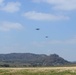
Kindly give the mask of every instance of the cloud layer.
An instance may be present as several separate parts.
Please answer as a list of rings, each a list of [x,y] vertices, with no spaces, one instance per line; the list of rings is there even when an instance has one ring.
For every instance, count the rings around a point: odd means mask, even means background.
[[[53,5],[52,8],[58,10],[62,10],[66,11],[71,10],[76,10],[76,0],[32,0],[35,2],[42,2],[47,3]]]
[[[0,0],[0,10],[4,10],[3,11],[12,13],[16,12],[20,10],[21,3],[19,2],[11,2],[5,3],[4,0]]]
[[[29,19],[38,20],[62,20],[69,19],[69,17],[60,15],[56,15],[44,13],[32,11],[31,11],[24,13],[23,16]]]
[[[60,45],[64,45],[62,46],[67,45],[75,45],[76,43],[76,37],[73,37],[73,38],[65,40],[54,40],[44,41],[38,42],[36,41],[31,43],[32,45],[38,47],[43,47],[51,45],[50,46],[52,45],[53,46],[57,45],[55,46]]]
[[[0,0],[0,6],[2,4],[4,0]]]
[[[5,31],[16,30],[20,30],[24,27],[19,23],[7,22],[1,22],[0,25],[0,31]]]

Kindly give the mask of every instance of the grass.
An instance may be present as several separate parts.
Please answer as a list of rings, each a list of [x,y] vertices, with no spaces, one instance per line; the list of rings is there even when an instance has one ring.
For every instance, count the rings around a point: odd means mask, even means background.
[[[39,68],[41,67],[37,68],[0,68],[0,75],[76,75],[76,67],[45,67]]]

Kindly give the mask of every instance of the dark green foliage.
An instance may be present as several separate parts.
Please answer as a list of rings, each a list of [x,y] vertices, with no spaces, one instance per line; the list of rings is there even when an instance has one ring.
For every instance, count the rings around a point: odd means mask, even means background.
[[[0,65],[2,67],[10,67],[10,65],[8,64],[2,64],[4,65]]]

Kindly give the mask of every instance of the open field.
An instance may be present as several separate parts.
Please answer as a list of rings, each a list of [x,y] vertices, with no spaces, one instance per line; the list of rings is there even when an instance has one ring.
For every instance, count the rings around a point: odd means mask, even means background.
[[[76,75],[76,67],[40,67],[42,68],[38,67],[34,67],[36,68],[0,68],[0,75]]]

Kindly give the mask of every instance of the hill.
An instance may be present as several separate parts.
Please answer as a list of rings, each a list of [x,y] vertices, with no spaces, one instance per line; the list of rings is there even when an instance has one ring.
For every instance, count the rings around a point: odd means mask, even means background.
[[[71,62],[69,62],[58,55],[56,54],[47,55],[43,54],[39,54],[27,53],[12,53],[8,54],[0,54],[0,65],[3,66],[9,66],[9,65],[13,66],[13,65],[16,66],[53,66],[62,65],[70,63]],[[7,65],[7,64],[8,64],[8,65]]]

